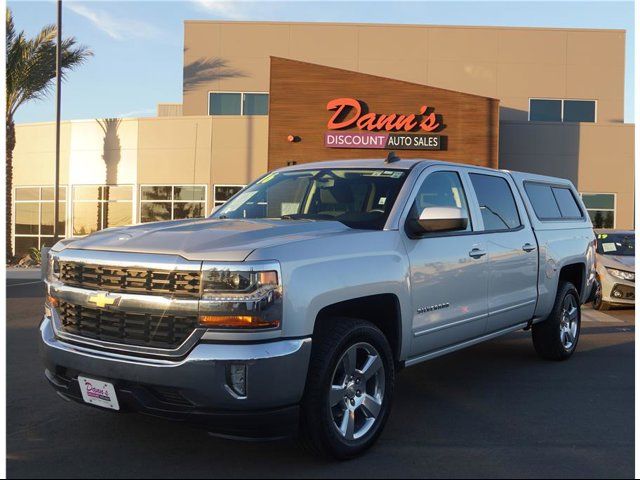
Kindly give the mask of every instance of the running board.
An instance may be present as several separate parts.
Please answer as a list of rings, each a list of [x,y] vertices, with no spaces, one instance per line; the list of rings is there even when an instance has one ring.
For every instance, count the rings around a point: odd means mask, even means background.
[[[529,322],[524,322],[517,325],[504,329],[454,345],[425,354],[410,358],[405,361],[405,366],[408,367],[449,353],[492,339],[514,331],[520,330],[526,327]]]

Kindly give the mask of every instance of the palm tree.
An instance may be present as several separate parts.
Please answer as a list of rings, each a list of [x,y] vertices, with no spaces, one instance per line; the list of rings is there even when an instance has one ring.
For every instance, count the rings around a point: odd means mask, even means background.
[[[30,100],[42,99],[49,93],[56,75],[56,42],[57,28],[52,25],[45,26],[34,38],[26,38],[24,31],[16,33],[11,11],[7,7],[6,14],[6,181],[6,206],[6,240],[7,256],[11,259],[11,231],[12,179],[13,167],[12,156],[16,141],[15,134],[14,115],[19,107]],[[72,69],[81,64],[93,54],[85,47],[77,44],[75,38],[69,37],[62,41],[62,72]]]

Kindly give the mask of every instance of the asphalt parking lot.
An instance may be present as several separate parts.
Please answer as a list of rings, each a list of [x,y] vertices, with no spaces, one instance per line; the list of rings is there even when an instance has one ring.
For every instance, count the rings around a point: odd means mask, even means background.
[[[183,478],[204,477],[544,477],[634,477],[634,310],[619,310],[603,313],[584,308],[582,333],[577,352],[569,362],[557,363],[537,359],[527,332],[518,333],[404,370],[399,376],[394,407],[387,427],[376,446],[365,456],[348,462],[338,463],[316,460],[299,447],[295,440],[264,443],[228,441],[210,437],[205,432],[178,424],[136,415],[113,414],[62,401],[46,383],[38,356],[37,345],[43,298],[42,284],[10,280],[7,289],[7,475],[11,478],[44,477],[98,478],[107,477]]]

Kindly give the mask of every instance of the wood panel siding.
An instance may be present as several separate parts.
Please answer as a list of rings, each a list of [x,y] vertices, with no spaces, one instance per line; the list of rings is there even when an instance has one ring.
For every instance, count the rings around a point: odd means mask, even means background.
[[[328,120],[335,113],[327,110],[327,104],[331,99],[349,97],[365,102],[369,112],[384,114],[418,114],[423,104],[433,109],[445,127],[437,133],[445,137],[442,150],[396,150],[396,154],[402,158],[429,158],[497,168],[498,162],[499,101],[495,99],[320,65],[271,56],[271,76],[270,85],[268,166],[269,170],[280,168],[292,162],[299,164],[332,159],[385,158],[390,150],[383,149],[365,149],[327,148],[324,143]],[[340,132],[362,132],[357,127],[345,129]],[[297,137],[295,142],[289,141],[289,136]]]

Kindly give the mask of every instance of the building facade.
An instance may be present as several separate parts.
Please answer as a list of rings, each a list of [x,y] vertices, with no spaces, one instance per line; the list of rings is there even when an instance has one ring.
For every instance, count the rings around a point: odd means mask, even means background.
[[[243,186],[274,167],[320,159],[387,156],[389,149],[406,156],[443,159],[571,178],[581,193],[596,225],[620,228],[633,228],[634,124],[624,124],[624,31],[527,28],[459,27],[406,25],[186,21],[184,33],[183,103],[158,105],[158,118],[102,119],[62,122],[61,227],[66,236],[83,235],[106,227],[166,219],[204,216]],[[18,124],[14,164],[14,245],[17,254],[50,244],[53,232],[53,168],[55,136],[54,123]]]

